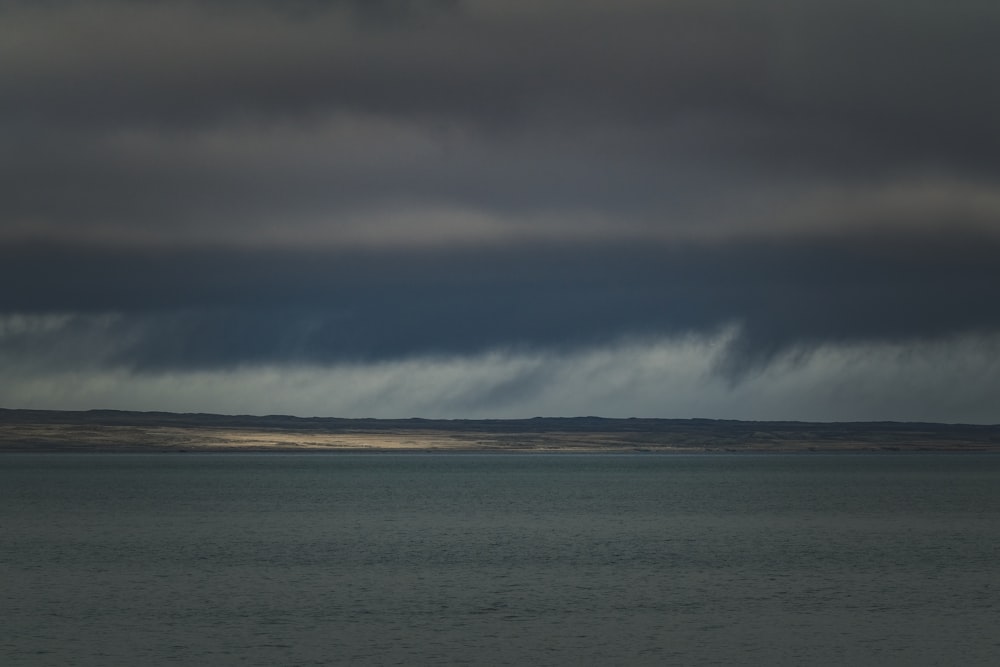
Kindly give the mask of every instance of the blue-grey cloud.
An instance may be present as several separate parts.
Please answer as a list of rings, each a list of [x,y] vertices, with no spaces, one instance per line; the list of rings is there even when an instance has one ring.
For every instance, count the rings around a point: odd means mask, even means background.
[[[252,363],[332,363],[347,360],[378,360],[430,354],[468,354],[501,347],[571,349],[629,337],[709,333],[737,324],[741,333],[731,345],[730,370],[752,367],[794,347],[810,347],[832,342],[918,340],[999,329],[1000,268],[995,261],[1000,241],[993,237],[931,234],[902,240],[891,236],[859,235],[820,239],[689,244],[562,244],[464,249],[316,251],[100,248],[24,246],[5,251],[0,272],[0,309],[11,312],[118,314],[120,319],[97,320],[116,345],[109,361],[138,369],[207,368]]]

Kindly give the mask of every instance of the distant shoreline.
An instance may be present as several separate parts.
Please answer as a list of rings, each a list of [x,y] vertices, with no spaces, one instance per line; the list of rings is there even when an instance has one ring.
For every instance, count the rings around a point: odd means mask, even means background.
[[[761,422],[695,419],[609,419],[596,417],[495,420],[357,419],[241,416],[109,411],[74,412],[0,409],[0,453],[89,453],[112,452],[241,453],[264,452],[287,453],[421,453],[683,453],[1000,452],[1000,425],[976,425],[891,422]]]

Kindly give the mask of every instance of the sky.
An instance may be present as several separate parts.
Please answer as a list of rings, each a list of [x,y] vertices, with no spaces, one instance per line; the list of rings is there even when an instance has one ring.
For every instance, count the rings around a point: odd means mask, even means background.
[[[0,0],[0,406],[11,408],[160,410],[312,416],[490,418],[579,415],[784,420],[880,420],[1000,423],[1000,35],[1000,4],[978,0],[615,0]]]

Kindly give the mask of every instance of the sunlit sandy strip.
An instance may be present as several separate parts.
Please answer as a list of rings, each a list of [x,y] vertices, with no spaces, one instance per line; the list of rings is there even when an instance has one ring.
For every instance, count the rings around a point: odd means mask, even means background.
[[[497,451],[621,451],[650,444],[631,441],[620,434],[580,433],[491,433],[455,431],[386,431],[341,433],[211,428],[108,426],[51,424],[9,425],[0,431],[0,449],[10,450],[69,451],[77,450],[122,451],[196,451],[200,450],[295,451],[449,450],[454,451],[486,450]],[[656,450],[676,449],[664,443],[655,443]],[[675,448],[690,450],[688,445]]]

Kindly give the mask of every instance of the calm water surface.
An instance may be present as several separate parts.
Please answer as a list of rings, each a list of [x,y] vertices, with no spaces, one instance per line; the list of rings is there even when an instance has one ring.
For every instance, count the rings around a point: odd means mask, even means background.
[[[1000,665],[1000,455],[677,456],[637,455],[170,455],[65,455],[0,456],[0,662],[4,665],[451,665]]]

